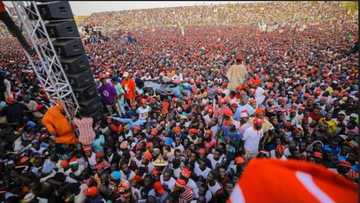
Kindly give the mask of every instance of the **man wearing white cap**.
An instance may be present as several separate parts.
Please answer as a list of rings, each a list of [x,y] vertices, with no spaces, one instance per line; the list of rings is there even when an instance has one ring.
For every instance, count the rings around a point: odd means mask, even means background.
[[[240,135],[244,135],[243,134],[247,128],[251,127],[251,125],[249,121],[248,123],[249,117],[248,113],[246,109],[245,109],[241,112],[240,117],[240,126],[239,131]]]

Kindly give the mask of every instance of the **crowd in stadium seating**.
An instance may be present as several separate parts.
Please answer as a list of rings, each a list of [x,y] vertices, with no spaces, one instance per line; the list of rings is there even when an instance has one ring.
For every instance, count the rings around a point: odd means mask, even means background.
[[[72,124],[63,119],[61,102],[48,110],[50,104],[44,91],[40,88],[21,48],[14,38],[2,37],[0,43],[0,175],[0,201],[13,202],[94,202],[225,202],[249,161],[255,157],[285,160],[289,159],[302,160],[319,164],[357,184],[359,169],[359,116],[356,110],[359,105],[358,66],[359,55],[348,53],[358,37],[358,24],[332,3],[281,3],[270,4],[279,11],[263,21],[267,23],[282,20],[288,24],[274,31],[263,32],[258,29],[258,23],[270,7],[266,4],[259,6],[220,7],[215,13],[212,7],[183,8],[163,10],[152,9],[126,18],[121,14],[95,14],[86,23],[92,24],[105,23],[115,29],[121,25],[129,27],[127,35],[136,40],[132,43],[120,43],[122,34],[113,35],[111,40],[100,43],[89,43],[85,45],[90,61],[91,67],[99,86],[99,91],[106,111],[102,120],[97,121],[79,116]],[[228,88],[227,71],[232,64],[244,64],[248,69],[249,74],[244,82],[233,89]],[[153,95],[144,90],[145,82],[150,81],[166,81],[175,85],[172,95]],[[61,140],[52,125],[58,119],[68,130],[68,139]],[[292,12],[304,21],[312,22],[301,30],[292,27]],[[177,27],[167,27],[167,23],[173,23],[174,15],[184,27],[183,31]],[[217,15],[215,23],[207,16]],[[254,20],[244,25],[238,26],[249,19]],[[205,22],[206,26],[200,26],[199,19]],[[138,27],[140,20],[144,20],[140,28],[132,29]],[[78,128],[79,138],[74,136]]]
[[[329,22],[329,25],[336,26],[330,22],[350,22],[354,23],[357,22],[357,13],[351,17],[345,15],[344,9],[339,9],[339,2],[304,2],[271,2],[252,4],[254,3],[245,4],[247,3],[206,6],[197,6],[173,8],[162,8],[139,10],[134,10],[114,12],[94,13],[84,23],[104,26],[104,30],[115,31],[121,28],[141,28],[164,27],[196,25],[257,25],[264,22],[270,26],[280,27],[289,25],[301,27],[304,25],[309,25],[316,24],[320,22]]]

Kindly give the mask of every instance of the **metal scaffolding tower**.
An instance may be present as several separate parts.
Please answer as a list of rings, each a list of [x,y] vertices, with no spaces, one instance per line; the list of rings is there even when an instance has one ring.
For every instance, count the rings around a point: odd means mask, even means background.
[[[35,54],[31,56],[25,51],[25,53],[39,81],[41,86],[45,91],[50,100],[53,104],[59,100],[65,103],[65,113],[71,121],[79,110],[79,105],[71,86],[65,73],[46,29],[45,24],[40,14],[37,6],[37,2],[33,1],[12,1],[13,11],[11,14],[14,19],[26,34],[25,36],[35,50]],[[29,15],[32,16],[35,20],[30,20]]]

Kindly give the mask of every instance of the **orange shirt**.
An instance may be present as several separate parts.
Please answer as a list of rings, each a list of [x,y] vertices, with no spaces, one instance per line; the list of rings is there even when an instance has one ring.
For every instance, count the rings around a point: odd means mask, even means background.
[[[73,127],[66,117],[61,113],[60,105],[56,105],[52,107],[48,109],[48,110],[45,114],[42,120],[43,125],[45,126],[50,133],[56,133],[55,143],[60,144],[73,144],[77,143],[77,139],[74,133]]]
[[[163,101],[162,104],[162,112],[165,114],[167,114],[169,110],[170,104],[168,101]]]
[[[135,93],[136,95],[135,89],[136,91],[136,85],[134,80],[132,79],[125,79],[127,80],[123,80],[121,84],[124,87],[125,91],[125,99],[132,100],[136,99],[135,98]]]

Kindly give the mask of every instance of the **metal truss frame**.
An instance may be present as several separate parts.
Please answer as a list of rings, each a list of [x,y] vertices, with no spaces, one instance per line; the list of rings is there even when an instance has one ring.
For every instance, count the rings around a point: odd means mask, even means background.
[[[65,103],[65,112],[70,121],[74,118],[80,107],[67,77],[64,71],[61,63],[46,29],[45,23],[40,14],[37,6],[37,2],[33,1],[12,1],[14,12],[12,16],[26,34],[27,39],[32,47],[34,48],[35,54],[31,57],[25,50],[25,53],[39,81],[41,86],[45,91],[48,97],[53,104],[60,100]],[[34,16],[36,20],[31,20],[27,14]]]

